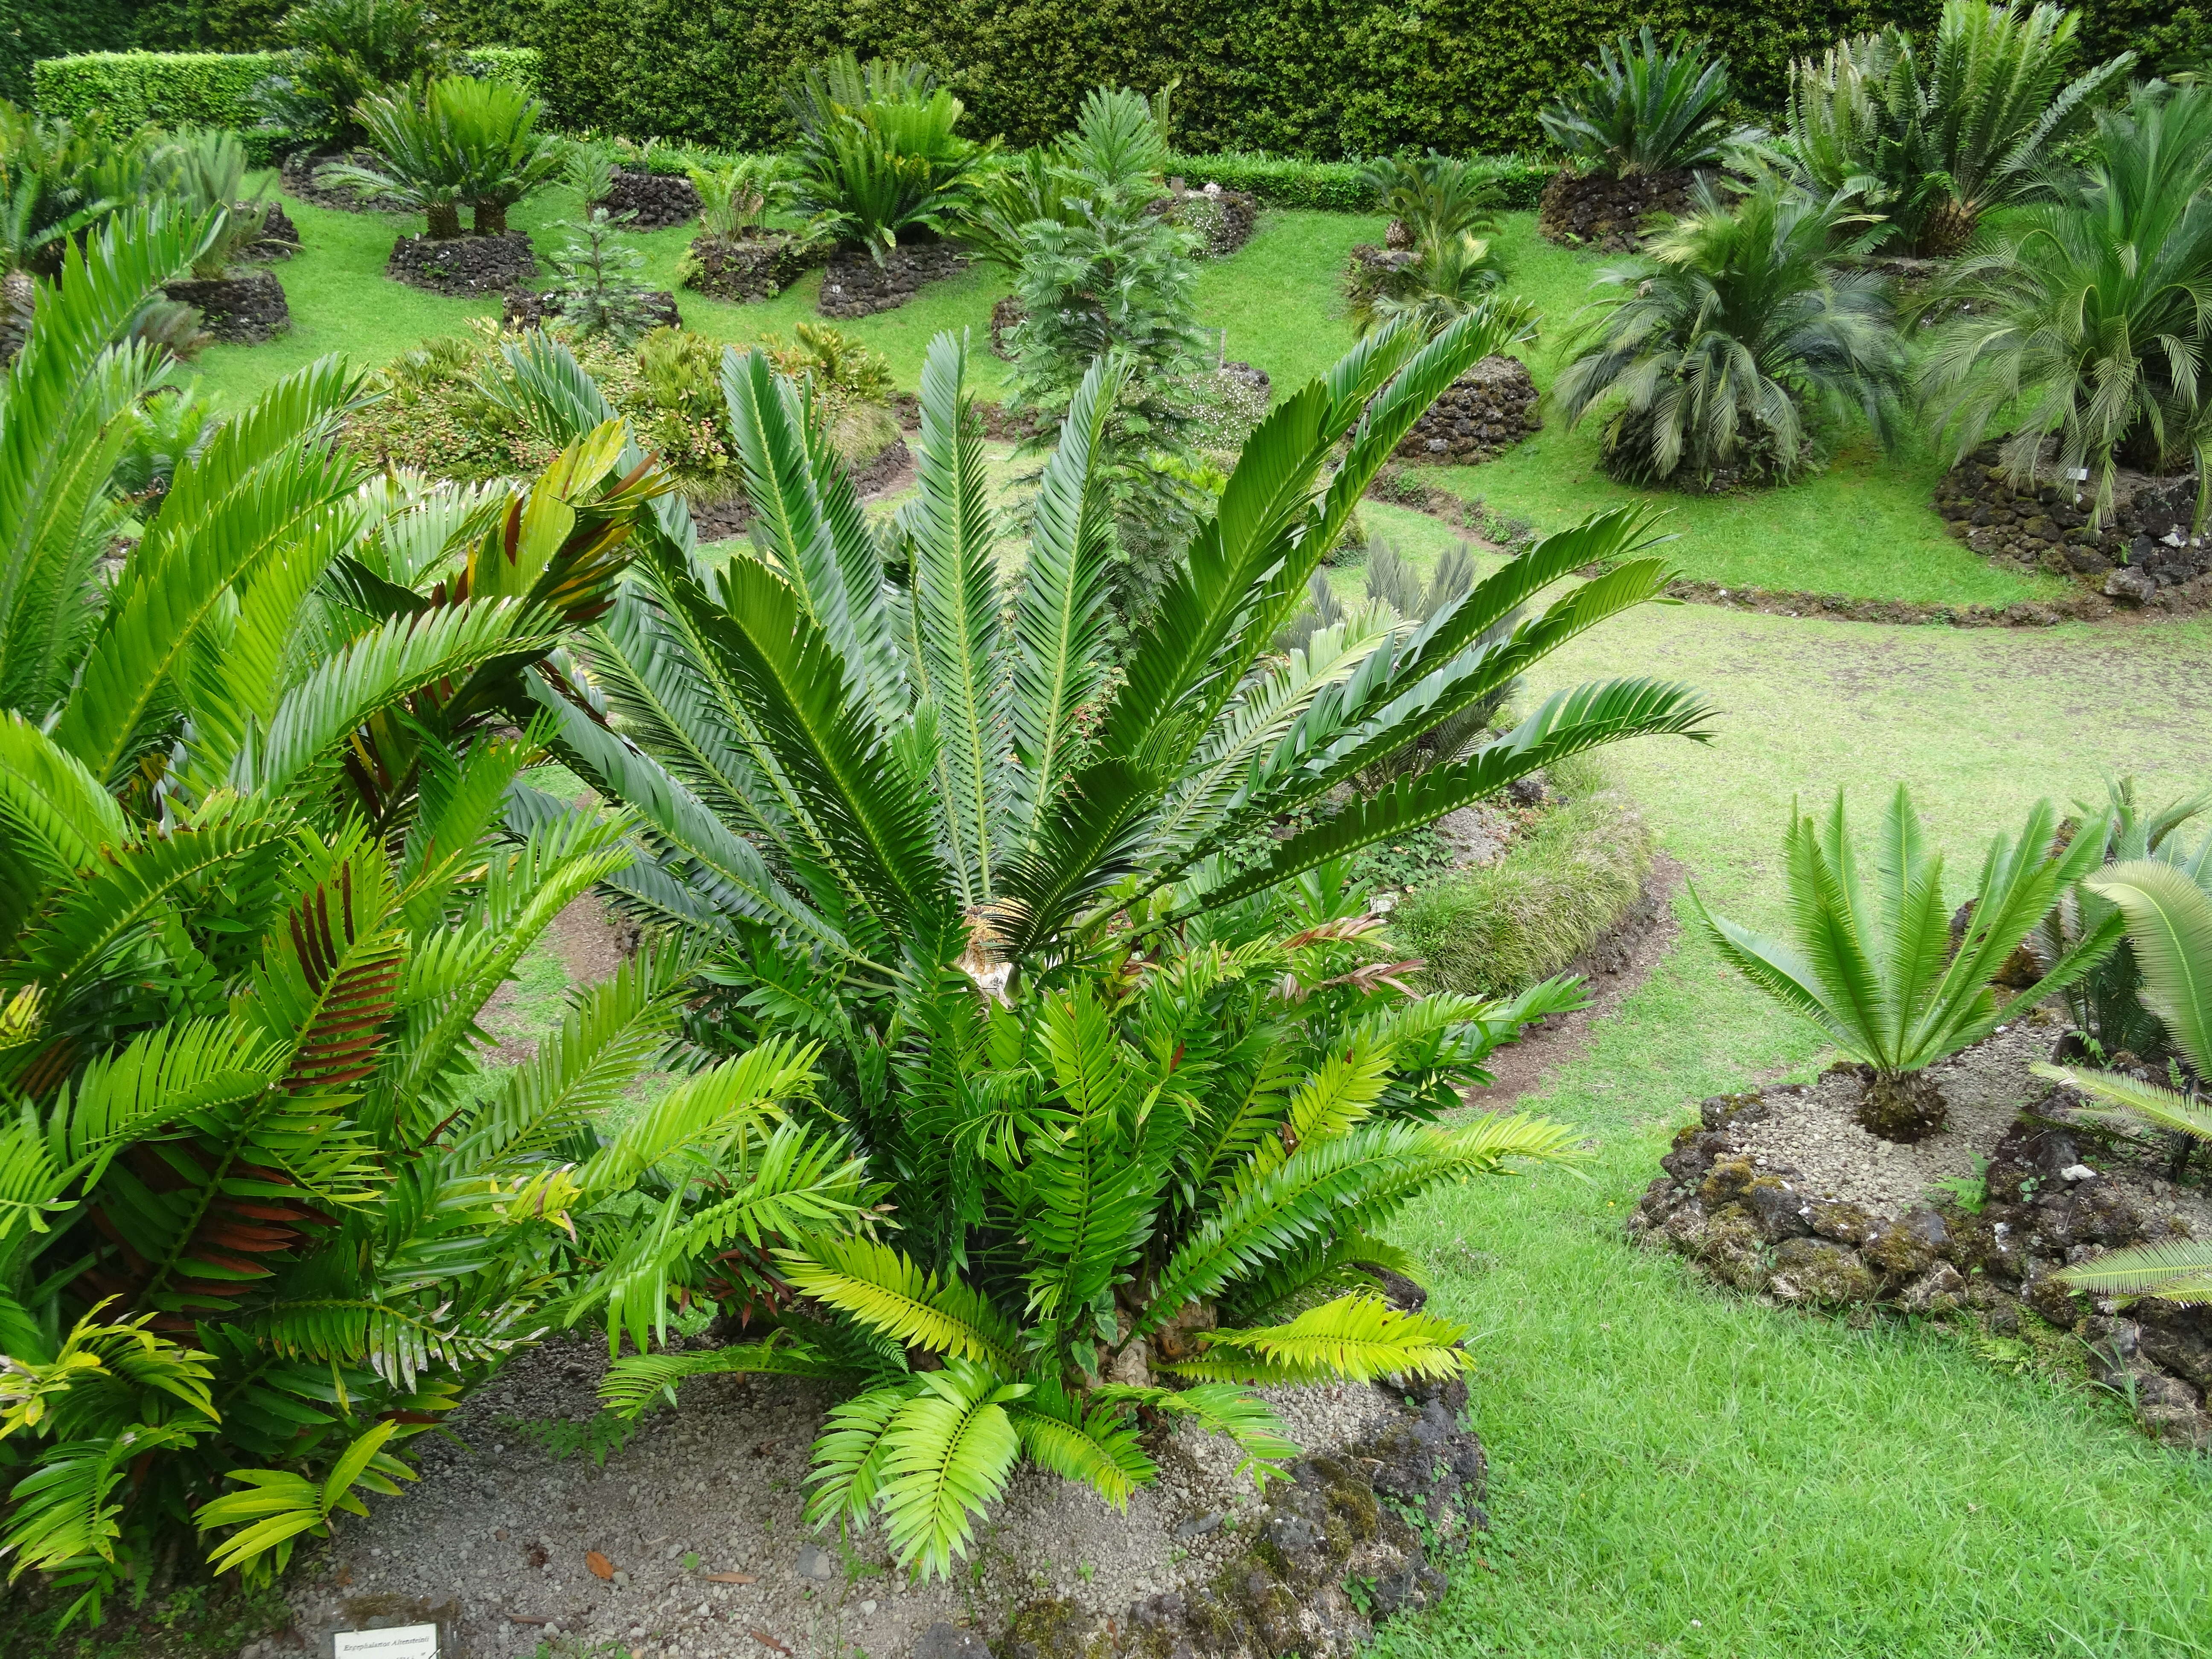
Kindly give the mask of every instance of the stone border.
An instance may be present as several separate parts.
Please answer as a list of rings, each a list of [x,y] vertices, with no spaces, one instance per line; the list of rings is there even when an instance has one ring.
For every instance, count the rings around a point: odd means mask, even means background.
[[[623,228],[644,234],[687,223],[698,216],[702,206],[696,190],[688,176],[618,168],[614,168],[608,195],[590,205],[605,210],[611,216],[632,216]]]
[[[835,320],[852,320],[896,308],[913,300],[926,283],[955,275],[969,264],[968,256],[947,243],[894,247],[879,264],[865,252],[838,252],[829,260],[816,307],[818,315]]]
[[[1632,252],[1642,246],[1640,228],[1649,216],[1662,213],[1678,216],[1688,209],[1693,173],[1686,170],[1626,179],[1599,173],[1580,173],[1564,168],[1546,185],[1539,206],[1540,234],[1553,242],[1613,252]]]
[[[823,257],[820,245],[784,234],[773,232],[727,240],[702,234],[691,241],[681,284],[708,297],[734,303],[757,302],[775,298]]]
[[[168,300],[193,307],[200,312],[204,328],[217,341],[250,344],[264,343],[290,330],[291,321],[286,293],[272,270],[251,268],[212,279],[184,277],[167,283],[163,290]]]
[[[1492,459],[1542,428],[1538,392],[1526,364],[1510,356],[1493,355],[1479,361],[1454,381],[1413,424],[1393,453],[1396,459],[1419,464],[1472,465]],[[1370,250],[1385,260],[1407,258]],[[1370,249],[1354,249],[1355,257]]]
[[[536,261],[528,234],[516,229],[497,236],[465,236],[445,240],[433,240],[424,234],[402,238],[396,243],[385,270],[387,276],[411,286],[453,297],[473,297],[516,288],[535,276]]]
[[[915,1644],[911,1659],[1351,1659],[1371,1638],[1375,1626],[1402,1611],[1437,1606],[1449,1585],[1442,1560],[1465,1556],[1470,1540],[1490,1523],[1483,1508],[1487,1467],[1479,1438],[1462,1425],[1468,1385],[1454,1381],[1404,1385],[1407,1414],[1374,1437],[1338,1453],[1303,1455],[1291,1467],[1291,1480],[1272,1483],[1250,1547],[1209,1580],[1133,1601],[1121,1618],[1086,1616],[1073,1601],[1042,1598],[1019,1607],[994,1642],[946,1624],[933,1625]],[[1193,1537],[1219,1525],[1219,1515],[1188,1522]]]
[[[2142,1212],[2112,1183],[2085,1176],[2080,1136],[2049,1114],[2079,1097],[2057,1088],[2015,1121],[1990,1153],[1982,1209],[1921,1203],[1887,1220],[1852,1202],[1810,1197],[1794,1166],[1753,1162],[1737,1130],[1767,1119],[1778,1103],[1808,1091],[1800,1085],[1705,1099],[1698,1123],[1681,1129],[1626,1225],[1633,1241],[1686,1255],[1722,1284],[1785,1304],[1848,1310],[1862,1317],[1878,1307],[1930,1318],[1964,1317],[2001,1336],[2023,1333],[2031,1316],[2087,1344],[2094,1377],[2128,1398],[2145,1431],[2173,1445],[2212,1451],[2212,1308],[2100,1297],[2093,1305],[2050,1276],[2057,1267],[2126,1245],[2168,1236],[2166,1222]]]

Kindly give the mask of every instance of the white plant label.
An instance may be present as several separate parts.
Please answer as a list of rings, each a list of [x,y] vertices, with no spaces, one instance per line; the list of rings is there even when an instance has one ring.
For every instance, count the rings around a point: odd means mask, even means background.
[[[337,1633],[335,1637],[335,1659],[436,1659],[439,1652],[438,1631],[436,1624],[424,1624],[408,1626]]]

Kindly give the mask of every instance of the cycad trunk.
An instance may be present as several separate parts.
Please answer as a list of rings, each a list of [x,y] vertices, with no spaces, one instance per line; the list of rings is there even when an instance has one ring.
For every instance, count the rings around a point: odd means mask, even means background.
[[[1909,1144],[1941,1131],[1947,1124],[1948,1105],[1938,1087],[1924,1071],[1887,1075],[1863,1067],[1866,1084],[1864,1095],[1856,1113],[1856,1121],[1867,1132],[1888,1141]]]
[[[1925,257],[1937,258],[1951,258],[1961,252],[1972,238],[1978,224],[1978,212],[1972,204],[1947,197],[1932,209],[1921,228],[1919,252]]]
[[[439,203],[426,209],[428,239],[436,241],[458,240],[462,234],[458,204]]]
[[[482,200],[473,203],[473,232],[479,236],[496,236],[507,234],[507,204]]]
[[[27,337],[32,320],[35,301],[35,281],[27,272],[15,271],[0,277],[0,365],[12,361]]]

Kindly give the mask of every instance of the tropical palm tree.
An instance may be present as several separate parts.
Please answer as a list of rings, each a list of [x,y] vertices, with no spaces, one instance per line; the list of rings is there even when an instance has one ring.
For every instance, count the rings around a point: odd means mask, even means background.
[[[1273,886],[1342,854],[1421,825],[1567,753],[1641,734],[1701,735],[1707,710],[1686,687],[1630,678],[1557,692],[1513,731],[1454,763],[1332,811],[1340,786],[1486,696],[1566,640],[1662,590],[1670,572],[1648,553],[1647,516],[1619,509],[1540,542],[1411,635],[1391,635],[1326,678],[1301,680],[1267,652],[1378,466],[1445,385],[1512,335],[1501,316],[1479,308],[1425,345],[1411,328],[1384,328],[1276,409],[1253,437],[1155,610],[1117,665],[1106,652],[1104,602],[1111,538],[1096,446],[1122,371],[1102,360],[1084,380],[1041,481],[1025,564],[1009,593],[958,337],[933,343],[921,380],[918,499],[879,537],[818,427],[809,388],[778,378],[763,356],[725,356],[724,384],[763,550],[707,564],[672,513],[647,537],[635,580],[591,640],[590,655],[616,729],[592,708],[548,696],[569,763],[641,816],[640,864],[615,881],[641,909],[753,952],[793,951],[864,988],[884,986],[905,953],[949,961],[968,945],[978,975],[1005,976],[1082,954],[1125,917],[1139,937]],[[551,434],[597,424],[605,400],[565,356],[530,340],[507,349],[517,392]],[[1488,647],[1476,643],[1493,622],[1570,571],[1601,557],[1621,562]],[[1269,828],[1298,811],[1320,820],[1279,842]]]
[[[2013,422],[2001,453],[2015,480],[2087,476],[2092,483],[2092,526],[2112,511],[2118,471],[2177,471],[2194,459],[2199,473],[2198,532],[2206,522],[2212,430],[2212,390],[2205,380],[2212,328],[2212,87],[2154,85],[2140,89],[2125,110],[2100,112],[2095,152],[2081,176],[2057,183],[2055,203],[2023,209],[1927,297],[1942,315],[1921,369],[1921,393],[1959,458],[1977,447],[1993,422]]]
[[[1610,392],[1620,394],[1604,426],[1604,465],[1615,477],[1642,483],[1686,478],[1706,484],[1723,474],[1784,482],[1806,463],[1805,404],[1836,420],[1856,410],[1886,443],[1893,436],[1906,364],[1881,280],[1836,263],[1839,243],[1869,220],[1847,195],[1811,198],[1770,173],[1730,204],[1710,179],[1695,186],[1692,211],[1658,235],[1645,255],[1600,272],[1598,285],[1610,290],[1569,344],[1570,360],[1553,392],[1571,421],[1578,421]]]
[[[1655,174],[1698,167],[1718,160],[1729,129],[1721,112],[1730,93],[1725,58],[1707,58],[1707,42],[1679,33],[1662,51],[1647,23],[1634,40],[1626,34],[1600,46],[1598,61],[1583,64],[1580,80],[1565,96],[1539,111],[1539,120],[1555,145],[1582,167],[1618,177]]]
[[[1965,248],[1984,216],[2036,190],[2059,143],[2088,125],[2099,98],[2118,82],[2136,57],[2127,52],[2069,81],[2080,18],[2056,5],[1946,0],[1931,49],[1897,27],[1840,41],[1819,59],[1803,58],[1793,64],[1786,130],[1779,146],[1813,186],[1827,195],[1854,190],[1889,218],[1887,240],[1923,257],[1948,258]]]

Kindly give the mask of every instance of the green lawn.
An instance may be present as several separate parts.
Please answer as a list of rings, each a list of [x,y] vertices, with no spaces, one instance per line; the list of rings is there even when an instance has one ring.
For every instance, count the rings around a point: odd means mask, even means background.
[[[2115,1402],[1983,1365],[1954,1335],[1889,1324],[1863,1331],[1714,1291],[1674,1258],[1631,1249],[1620,1226],[1671,1136],[1705,1095],[1810,1073],[1824,1056],[1686,927],[1682,943],[1529,1105],[1585,1128],[1599,1149],[1589,1177],[1472,1183],[1431,1202],[1405,1235],[1436,1270],[1435,1306],[1478,1333],[1474,1419],[1494,1459],[1492,1572],[1462,1575],[1441,1612],[1389,1627],[1382,1656],[1680,1656],[1682,1659],[1984,1659],[2018,1655],[2183,1656],[2212,1652],[2212,1463],[2146,1443]],[[1981,844],[2038,796],[2100,795],[2106,770],[2136,774],[2154,799],[2212,782],[2212,693],[2200,674],[2212,632],[2199,623],[2130,632],[1896,629],[1680,608],[1651,607],[1607,625],[1548,663],[1543,689],[1595,673],[1655,672],[1703,686],[1723,711],[1711,746],[1649,742],[1609,750],[1662,842],[1717,908],[1763,926],[1779,920],[1778,835],[1794,796],[1817,802],[1843,785],[1863,809],[1903,778],[1952,858],[1953,899],[1966,897]]]

